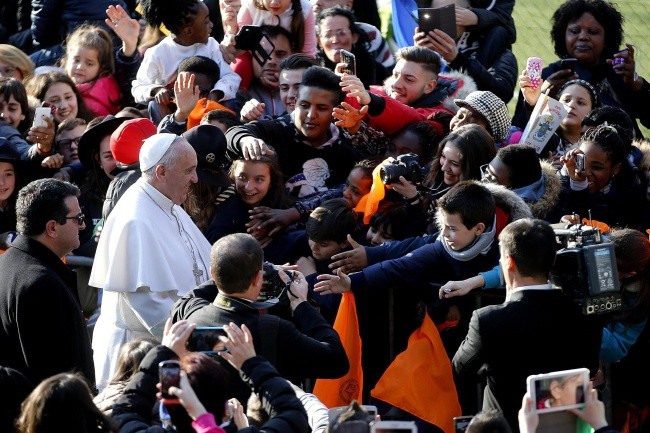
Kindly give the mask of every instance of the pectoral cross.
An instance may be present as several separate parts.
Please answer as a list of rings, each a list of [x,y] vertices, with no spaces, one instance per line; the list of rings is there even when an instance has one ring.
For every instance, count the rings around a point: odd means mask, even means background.
[[[203,270],[198,269],[198,265],[195,261],[193,271],[193,275],[195,276],[196,284],[199,285],[202,283],[201,278],[203,274]]]

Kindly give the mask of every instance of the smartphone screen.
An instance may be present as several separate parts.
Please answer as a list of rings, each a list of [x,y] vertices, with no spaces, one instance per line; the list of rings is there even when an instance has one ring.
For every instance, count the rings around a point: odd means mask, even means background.
[[[544,413],[558,411],[583,407],[585,402],[585,394],[589,378],[589,371],[586,369],[575,369],[544,374],[529,376],[527,380],[528,384],[528,391],[532,398],[538,413]]]
[[[180,364],[176,361],[171,360],[169,361],[164,361],[159,364],[159,381],[161,385],[161,393],[163,398],[168,399],[176,399],[176,397],[168,393],[169,388],[173,386],[180,387],[180,370],[181,372]]]
[[[473,417],[474,416],[462,416],[458,417],[453,417],[455,433],[464,433],[467,429],[467,428]]]
[[[194,352],[199,352],[211,354],[218,353],[226,351],[225,344],[218,338],[221,336],[227,336],[222,327],[196,327],[192,332],[186,343],[187,349]]]

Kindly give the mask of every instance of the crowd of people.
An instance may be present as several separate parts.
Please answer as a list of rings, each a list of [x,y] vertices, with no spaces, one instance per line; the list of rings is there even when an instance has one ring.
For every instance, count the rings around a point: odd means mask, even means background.
[[[533,76],[511,52],[516,35],[512,0],[433,0],[419,7],[455,7],[455,36],[438,29],[426,32],[411,23],[395,32],[404,47],[384,38],[372,18],[375,1],[327,0],[7,0],[0,8],[0,380],[8,400],[0,414],[0,430],[22,432],[368,432],[376,419],[410,422],[421,432],[452,432],[455,417],[475,414],[466,432],[533,432],[557,422],[537,410],[554,405],[551,396],[540,402],[526,383],[530,375],[583,368],[592,381],[580,386],[583,406],[562,412],[570,432],[586,423],[599,432],[650,430],[650,327],[650,145],[638,126],[650,127],[643,99],[650,94],[650,83],[636,71],[635,46],[624,41],[622,13],[609,0],[564,0],[547,25],[557,58]],[[570,285],[589,278],[619,288],[615,311],[589,315],[575,297],[576,287],[560,287],[553,278],[559,228],[590,234],[594,227],[615,253],[612,272],[596,277],[576,266]],[[540,98],[555,98],[567,113],[540,148],[523,143],[525,130]],[[208,349],[194,351],[192,340],[213,326],[220,330]],[[609,386],[607,413],[598,393]],[[517,98],[514,114],[506,105]]]

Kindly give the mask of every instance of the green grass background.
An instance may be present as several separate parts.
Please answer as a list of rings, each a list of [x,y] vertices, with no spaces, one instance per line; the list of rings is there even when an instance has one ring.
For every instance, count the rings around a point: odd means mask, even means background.
[[[550,20],[553,13],[562,2],[561,0],[516,0],[513,15],[517,29],[517,40],[513,48],[520,70],[524,68],[526,59],[533,56],[541,57],[546,65],[557,60],[550,38]],[[622,0],[615,3],[625,18],[624,27],[624,42],[635,44],[635,53],[636,65],[638,73],[650,82],[650,0]],[[509,104],[510,114],[514,113],[517,94]],[[646,137],[650,136],[649,130],[641,128]],[[519,91],[518,86],[515,91]],[[650,110],[650,100],[648,108]]]

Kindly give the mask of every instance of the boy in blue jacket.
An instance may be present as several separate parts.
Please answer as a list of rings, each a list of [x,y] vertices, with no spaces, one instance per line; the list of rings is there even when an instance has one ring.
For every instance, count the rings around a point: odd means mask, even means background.
[[[318,276],[319,282],[315,287],[315,291],[324,294],[350,291],[377,290],[396,286],[417,285],[424,283],[444,283],[450,280],[472,276],[479,272],[489,270],[498,263],[499,253],[496,237],[496,207],[492,193],[481,184],[473,181],[462,181],[454,187],[438,201],[437,217],[440,233],[435,242],[424,245],[403,257],[374,264],[357,273],[347,275],[340,271],[335,275],[322,274]]]

